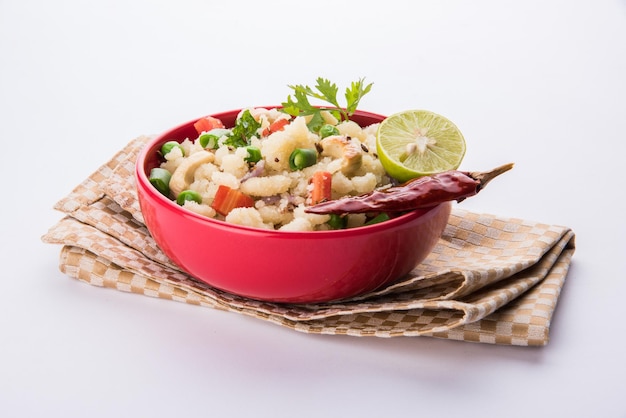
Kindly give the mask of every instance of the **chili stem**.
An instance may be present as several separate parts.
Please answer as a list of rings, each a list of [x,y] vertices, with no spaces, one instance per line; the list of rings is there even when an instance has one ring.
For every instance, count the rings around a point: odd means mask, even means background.
[[[480,183],[479,189],[485,188],[486,184],[496,177],[512,169],[515,163],[509,163],[498,167],[486,172],[468,172],[467,175]]]

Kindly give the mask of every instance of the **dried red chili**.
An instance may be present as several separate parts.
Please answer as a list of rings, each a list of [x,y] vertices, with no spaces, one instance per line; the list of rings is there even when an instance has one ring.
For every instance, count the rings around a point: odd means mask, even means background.
[[[317,214],[335,214],[381,212],[403,212],[430,207],[449,201],[455,201],[459,202],[478,193],[490,180],[512,168],[514,164],[507,164],[486,172],[464,172],[453,170],[418,178],[401,185],[359,196],[349,197],[323,202],[306,208],[305,212]]]

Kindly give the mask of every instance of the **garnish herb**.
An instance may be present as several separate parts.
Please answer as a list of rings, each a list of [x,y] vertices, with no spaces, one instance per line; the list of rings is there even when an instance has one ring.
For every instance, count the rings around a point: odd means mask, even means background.
[[[345,95],[346,104],[343,108],[339,103],[337,98],[338,88],[335,84],[319,76],[316,81],[315,90],[305,85],[289,85],[290,88],[294,90],[293,96],[288,96],[287,101],[282,103],[282,110],[292,116],[305,116],[312,115],[311,121],[308,124],[309,129],[314,132],[318,132],[325,123],[321,114],[322,111],[328,111],[339,120],[349,120],[356,110],[360,101],[371,89],[373,83],[365,84],[363,78],[351,83],[350,87],[346,88]],[[309,98],[317,99],[326,102],[332,106],[315,106],[310,103]]]
[[[241,116],[237,121],[230,134],[224,142],[225,145],[236,147],[243,147],[249,145],[252,137],[257,135],[257,131],[261,126],[261,124],[255,120],[249,110],[245,110]]]

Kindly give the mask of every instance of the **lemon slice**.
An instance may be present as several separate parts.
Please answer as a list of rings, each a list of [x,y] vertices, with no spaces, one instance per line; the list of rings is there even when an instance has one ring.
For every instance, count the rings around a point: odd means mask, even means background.
[[[382,121],[377,131],[377,152],[382,165],[390,176],[401,182],[405,182],[414,178],[437,173],[458,168],[465,154],[466,146],[464,138],[458,127],[445,117],[426,110],[408,110],[391,115]]]

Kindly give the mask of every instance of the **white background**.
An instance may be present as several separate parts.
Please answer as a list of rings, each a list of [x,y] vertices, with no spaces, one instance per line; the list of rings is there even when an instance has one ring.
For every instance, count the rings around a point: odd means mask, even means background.
[[[225,416],[298,417],[340,416],[625,417],[626,331],[623,297],[626,293],[624,174],[626,130],[626,1],[326,1],[200,1],[110,0],[105,2],[0,0],[0,131],[2,171],[0,346],[0,417]],[[54,203],[136,136],[155,133],[204,114],[254,105],[278,104],[290,94],[287,84],[313,84],[320,75],[343,87],[362,76],[375,85],[360,108],[385,114],[417,107],[446,115],[462,129],[469,147],[461,169],[482,170],[513,160],[515,169],[463,204],[466,209],[568,226],[576,233],[577,250],[552,323],[550,344],[541,348],[506,347],[423,338],[382,339],[307,335],[244,316],[88,286],[58,272],[58,247],[41,243],[40,238],[62,215],[51,209]]]

